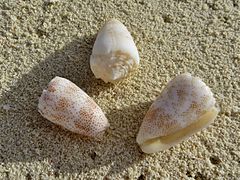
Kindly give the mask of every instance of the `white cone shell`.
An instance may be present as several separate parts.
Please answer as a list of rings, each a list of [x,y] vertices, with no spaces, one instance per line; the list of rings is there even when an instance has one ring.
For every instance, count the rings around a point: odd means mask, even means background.
[[[169,82],[161,94],[154,102],[149,109],[145,117],[144,118],[137,137],[137,143],[141,145],[142,144],[147,141],[158,137],[167,136],[180,130],[184,128],[197,121],[202,115],[215,106],[215,100],[211,91],[209,87],[197,77],[193,77],[188,73],[178,75],[178,76]]]
[[[139,56],[138,51],[132,37],[130,33],[124,25],[119,21],[115,19],[112,19],[106,23],[102,28],[98,34],[93,48],[92,54],[90,58],[90,67],[96,78],[100,78],[104,81],[113,83],[119,81],[125,77],[139,65]]]
[[[42,116],[56,124],[57,124],[73,132],[78,133],[85,136],[96,136],[100,133],[101,134],[109,125],[108,121],[104,114],[100,108],[88,95],[72,82],[64,78],[59,77],[55,77],[55,78],[51,80],[49,84],[47,90],[43,90],[43,92],[39,100],[38,109]]]

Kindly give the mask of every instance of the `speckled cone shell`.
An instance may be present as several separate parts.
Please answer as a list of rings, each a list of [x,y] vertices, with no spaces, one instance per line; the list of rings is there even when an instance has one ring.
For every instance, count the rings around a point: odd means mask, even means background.
[[[192,77],[189,73],[185,73],[176,77],[171,81],[169,83],[160,95],[151,106],[143,120],[141,127],[137,136],[137,142],[140,146],[143,152],[152,153],[167,149],[179,143],[193,134],[197,132],[203,128],[209,125],[216,117],[218,113],[218,110],[215,106],[215,100],[211,91],[209,87],[197,77]]]
[[[104,131],[109,125],[108,121],[104,114],[100,108],[88,95],[72,82],[64,78],[58,77],[53,78],[48,85],[47,90],[43,90],[43,92],[39,100],[38,109],[42,116],[56,124],[57,124],[75,133],[78,133],[82,135],[92,137],[101,135]]]
[[[119,21],[115,19],[112,19],[106,23],[100,31],[97,36],[90,59],[90,67],[96,78],[101,78],[105,82],[110,82],[114,83],[119,81],[129,75],[130,72],[137,68],[139,64],[139,56],[138,51],[131,35],[125,26]]]

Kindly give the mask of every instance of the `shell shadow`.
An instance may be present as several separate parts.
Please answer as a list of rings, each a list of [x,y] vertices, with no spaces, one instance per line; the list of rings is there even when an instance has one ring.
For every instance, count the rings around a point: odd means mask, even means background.
[[[10,104],[9,109],[0,108],[1,117],[0,135],[1,139],[0,154],[0,163],[18,162],[23,163],[38,161],[48,162],[46,166],[54,170],[54,176],[57,177],[59,173],[87,173],[92,170],[99,170],[106,166],[111,166],[107,175],[110,175],[123,172],[126,168],[142,160],[143,156],[138,147],[135,141],[135,137],[143,117],[150,104],[151,103],[145,103],[124,108],[120,110],[114,110],[107,114],[107,117],[113,121],[115,116],[125,116],[124,120],[129,128],[134,130],[130,134],[126,131],[126,135],[130,135],[129,138],[117,136],[116,132],[124,133],[124,127],[119,128],[115,125],[107,131],[101,142],[82,138],[76,134],[66,131],[43,118],[37,111],[38,98],[50,80],[56,76],[60,76],[69,79],[85,91],[90,96],[97,96],[100,92],[108,90],[112,85],[108,84],[96,79],[89,68],[89,59],[95,38],[95,36],[90,36],[77,39],[68,44],[63,48],[55,52],[34,67],[20,79],[16,80],[7,92],[3,92],[1,99],[1,104]],[[134,123],[133,125],[126,122],[131,118]],[[28,177],[32,175],[27,174]]]

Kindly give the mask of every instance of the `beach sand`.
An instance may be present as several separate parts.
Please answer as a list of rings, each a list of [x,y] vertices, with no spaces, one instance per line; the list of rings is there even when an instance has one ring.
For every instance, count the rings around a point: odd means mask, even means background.
[[[236,0],[210,1],[186,0],[154,1],[133,1],[69,0],[50,3],[39,0],[34,1],[12,0],[1,0],[0,5],[0,116],[0,179],[131,179],[240,179],[240,90],[240,2]],[[212,89],[220,109],[220,113],[214,123],[207,128],[194,135],[188,140],[168,150],[150,155],[142,153],[136,142],[136,135],[144,116],[154,99],[158,96],[169,80],[183,72],[189,72],[193,75],[198,76]],[[56,76],[60,76],[69,79],[89,94],[99,105],[105,113],[111,125],[101,141],[86,139],[61,128],[42,117],[37,110],[38,97],[51,79]],[[102,81],[94,78],[89,66],[91,52],[97,33],[104,23],[111,18],[115,18],[123,22],[131,33],[139,51],[141,60],[139,69],[129,78],[116,85],[106,84]]]

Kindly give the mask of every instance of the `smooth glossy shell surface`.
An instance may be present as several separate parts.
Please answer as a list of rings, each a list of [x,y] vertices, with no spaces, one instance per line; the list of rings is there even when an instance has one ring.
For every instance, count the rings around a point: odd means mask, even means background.
[[[90,67],[96,78],[101,78],[105,82],[110,82],[114,83],[119,81],[128,76],[130,72],[137,68],[139,61],[139,56],[138,51],[131,35],[125,26],[119,21],[115,19],[112,19],[106,23],[100,31],[97,36],[90,59]]]

